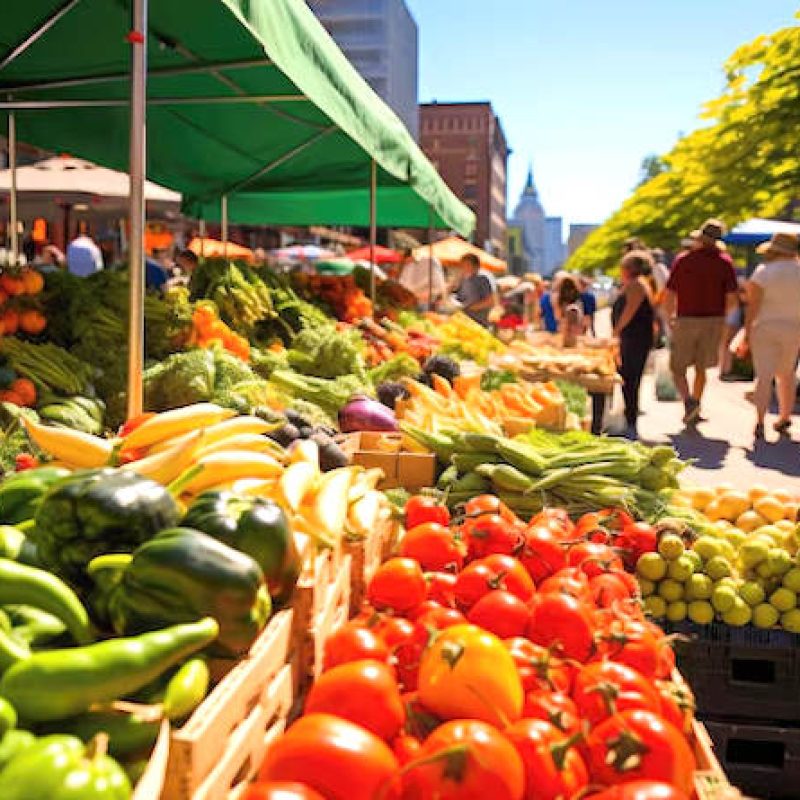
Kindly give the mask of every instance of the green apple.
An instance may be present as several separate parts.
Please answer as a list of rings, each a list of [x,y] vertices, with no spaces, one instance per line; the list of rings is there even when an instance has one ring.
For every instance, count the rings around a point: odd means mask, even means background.
[[[667,605],[663,598],[653,595],[645,598],[643,606],[645,613],[655,618],[662,618],[666,615]]]
[[[800,592],[800,568],[794,567],[787,572],[787,573],[783,575],[782,582],[783,586],[795,592]]]
[[[708,575],[696,573],[691,575],[686,585],[685,592],[687,599],[694,600],[707,600],[711,597],[714,586],[712,579]]]
[[[697,552],[692,549],[685,552],[682,557],[691,561],[694,567],[693,572],[697,572],[701,571],[703,564],[703,559]]]
[[[666,577],[667,571],[667,562],[659,553],[651,552],[642,555],[638,560],[636,566],[636,571],[638,575],[650,581],[656,582],[661,580]]]
[[[800,633],[800,609],[795,608],[781,615],[780,621],[783,628],[788,631],[794,633]]]
[[[770,548],[769,540],[765,541],[763,539],[751,538],[744,542],[739,549],[739,557],[742,563],[745,568],[753,568],[762,562],[767,558]]]
[[[670,603],[680,600],[683,596],[683,585],[675,580],[667,578],[658,585],[658,592],[659,596],[669,603]]]
[[[686,618],[688,609],[686,603],[681,600],[668,603],[666,610],[666,618],[672,622],[678,622],[682,621]]]
[[[717,581],[721,579],[732,575],[733,569],[729,561],[724,557],[717,555],[709,559],[705,566],[705,572],[712,580]]]
[[[755,607],[764,602],[766,595],[765,591],[761,584],[755,581],[747,581],[739,587],[739,594],[750,607]]]
[[[793,566],[792,558],[786,550],[779,548],[774,548],[768,553],[767,562],[770,566],[772,576],[782,576],[788,572]]]
[[[781,587],[773,592],[769,597],[769,601],[776,609],[782,613],[790,611],[797,606],[797,595],[793,592],[785,587]]]
[[[667,570],[668,577],[682,583],[686,582],[694,572],[694,565],[691,559],[687,559],[684,555],[677,559],[669,562]]]
[[[724,585],[717,584],[712,592],[711,601],[713,606],[716,611],[723,614],[733,609],[737,599],[736,591],[732,586],[723,584]]]
[[[637,579],[642,597],[649,597],[655,593],[657,586],[656,582],[647,579],[640,576]]]
[[[701,625],[708,625],[713,621],[715,614],[711,603],[700,600],[696,600],[688,604],[688,616],[691,621]]]
[[[761,603],[753,608],[753,623],[756,627],[766,629],[773,628],[778,622],[780,618],[780,614],[774,606],[769,603]]]
[[[716,556],[720,555],[722,548],[721,540],[715,538],[709,535],[703,535],[696,540],[693,545],[694,551],[701,556],[704,562]]]
[[[742,598],[736,597],[733,607],[722,615],[724,623],[734,627],[741,627],[748,624],[751,620],[752,616],[752,609],[746,604]]]
[[[666,534],[659,539],[658,546],[658,551],[665,559],[672,560],[679,558],[683,554],[685,547],[682,538],[675,534]]]

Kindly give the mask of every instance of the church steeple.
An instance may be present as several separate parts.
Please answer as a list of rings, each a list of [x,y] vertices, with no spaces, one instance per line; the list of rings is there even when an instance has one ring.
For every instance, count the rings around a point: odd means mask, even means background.
[[[524,196],[532,196],[536,197],[538,193],[537,192],[534,182],[533,175],[532,163],[530,163],[526,182],[523,193]]]

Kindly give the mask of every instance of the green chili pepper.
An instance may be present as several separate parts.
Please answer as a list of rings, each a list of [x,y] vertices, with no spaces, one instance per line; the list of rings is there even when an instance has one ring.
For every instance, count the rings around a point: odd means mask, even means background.
[[[55,735],[42,738],[11,761],[0,774],[0,796],[5,800],[129,800],[132,794],[131,784],[123,768],[109,756],[105,754],[104,737],[99,737],[87,746],[76,737],[61,735]]]
[[[16,528],[8,525],[2,525],[0,528],[0,557],[13,560],[17,560],[23,545],[26,540],[26,535]]]
[[[74,592],[61,580],[49,572],[0,558],[0,604],[24,604],[40,608],[62,620],[77,643],[83,645],[93,641],[87,612]]]
[[[52,644],[62,637],[68,636],[66,627],[63,622],[53,615],[32,606],[24,605],[10,605],[3,608],[10,618],[12,627],[10,631],[17,640],[26,644],[32,649],[41,648]]]
[[[22,753],[29,749],[36,741],[36,736],[29,731],[13,729],[7,732],[0,742],[0,773],[4,767]]]
[[[15,709],[8,701],[0,696],[0,741],[10,731],[16,727],[17,721],[17,714]]]
[[[97,703],[108,703],[132,693],[154,680],[162,673],[194,652],[208,645],[217,636],[219,628],[215,620],[209,617],[198,622],[176,626],[130,638],[110,640],[82,647],[36,653],[7,670],[0,681],[0,694],[13,704],[21,718],[34,722],[52,721],[81,714]]]
[[[204,700],[208,691],[210,680],[210,674],[206,662],[200,658],[195,658],[188,661],[178,669],[167,685],[163,702],[164,715],[171,720],[176,720],[188,717]]]
[[[15,665],[27,659],[31,656],[31,651],[27,644],[19,640],[11,633],[0,629],[0,674],[4,672]]]

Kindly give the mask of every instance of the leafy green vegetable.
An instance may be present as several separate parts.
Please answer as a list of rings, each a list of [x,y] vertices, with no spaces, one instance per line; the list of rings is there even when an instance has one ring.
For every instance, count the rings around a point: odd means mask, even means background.
[[[413,377],[419,374],[420,368],[418,362],[412,356],[407,353],[400,353],[369,370],[369,379],[373,386],[377,386],[383,383],[395,381],[404,377]]]
[[[291,349],[287,351],[288,363],[294,370],[303,374],[320,378],[335,378],[348,375],[354,376],[362,383],[366,381],[366,370],[362,354],[363,340],[357,330],[339,331],[333,324],[304,329],[294,339]]]
[[[364,383],[354,375],[344,375],[334,379],[327,379],[304,375],[287,370],[277,370],[271,375],[270,382],[296,398],[308,401],[318,406],[328,414],[335,415],[342,406],[355,394],[364,391]]]
[[[573,413],[580,418],[585,417],[587,410],[588,394],[585,388],[579,385],[563,380],[557,380],[556,384],[564,397],[566,409],[568,413]]]
[[[289,366],[285,351],[275,352],[271,350],[263,350],[256,348],[251,348],[251,354],[250,361],[253,371],[263,378],[267,379],[276,369],[289,369]]]
[[[202,349],[196,349],[186,352],[174,354],[144,371],[145,404],[148,410],[161,411],[210,400],[214,394],[216,371],[213,351]]]
[[[510,370],[501,370],[487,369],[483,374],[481,378],[481,389],[485,391],[491,391],[499,389],[503,384],[518,383],[518,377],[516,373]]]

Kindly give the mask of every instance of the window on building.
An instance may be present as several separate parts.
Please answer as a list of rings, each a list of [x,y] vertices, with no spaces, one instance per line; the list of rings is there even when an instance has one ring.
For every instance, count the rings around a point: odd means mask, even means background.
[[[477,185],[473,182],[468,182],[464,184],[463,194],[465,199],[473,199],[477,198]]]
[[[465,176],[468,178],[473,178],[477,176],[478,168],[477,160],[470,156],[465,164]]]

